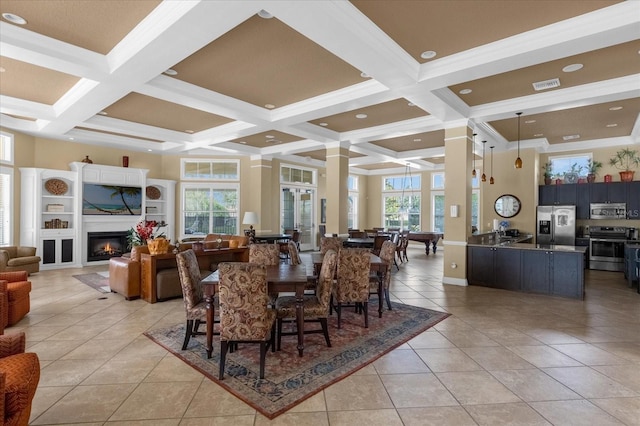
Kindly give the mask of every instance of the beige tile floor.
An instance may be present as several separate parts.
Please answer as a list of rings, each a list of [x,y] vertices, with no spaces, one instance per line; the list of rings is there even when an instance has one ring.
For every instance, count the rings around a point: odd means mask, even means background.
[[[40,272],[32,277],[31,314],[6,332],[22,330],[27,334],[28,350],[37,352],[43,368],[31,418],[32,424],[143,425],[268,425],[413,425],[604,425],[615,424],[640,425],[640,295],[626,285],[621,273],[587,271],[586,299],[582,301],[517,293],[485,288],[442,285],[443,252],[426,256],[418,243],[409,247],[409,261],[393,273],[391,293],[396,303],[405,303],[450,312],[452,316],[406,344],[271,421],[168,353],[141,334],[148,329],[183,322],[184,313],[181,299],[152,305],[139,301],[126,301],[117,294],[101,294],[71,277],[75,274],[106,270],[106,266]]]

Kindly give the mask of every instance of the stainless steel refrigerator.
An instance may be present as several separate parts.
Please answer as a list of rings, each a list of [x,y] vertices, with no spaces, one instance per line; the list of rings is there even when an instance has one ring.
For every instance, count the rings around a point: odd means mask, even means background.
[[[572,205],[565,205],[563,206],[538,206],[537,211],[537,225],[536,229],[537,235],[537,244],[575,245],[576,225],[576,207]]]

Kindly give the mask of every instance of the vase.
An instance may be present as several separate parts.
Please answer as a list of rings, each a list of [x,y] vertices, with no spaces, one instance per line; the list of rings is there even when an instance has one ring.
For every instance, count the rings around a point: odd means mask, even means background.
[[[596,176],[595,174],[591,173],[587,175],[587,182],[589,183],[591,183],[595,182]]]
[[[633,181],[633,179],[635,171],[620,171],[619,174],[620,174],[620,178],[622,182],[629,182]]]
[[[160,237],[151,240],[147,240],[147,244],[150,254],[154,255],[167,253],[169,248],[169,240],[164,238]]]
[[[123,156],[122,159],[122,166],[126,168],[129,166],[129,157],[127,156]]]
[[[83,163],[92,164],[93,162],[89,157],[87,154],[84,159],[82,161]]]
[[[544,180],[545,185],[550,185],[552,183],[552,179],[550,178],[545,177]]]
[[[612,182],[612,175],[608,174],[604,176],[604,182],[608,183]]]

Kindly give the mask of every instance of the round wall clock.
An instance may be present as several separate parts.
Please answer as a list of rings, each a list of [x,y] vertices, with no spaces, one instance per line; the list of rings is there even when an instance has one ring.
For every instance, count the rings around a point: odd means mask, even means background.
[[[502,217],[506,218],[510,218],[516,216],[519,212],[521,208],[521,204],[519,199],[515,196],[510,194],[506,194],[497,198],[494,204],[494,208],[497,214]]]

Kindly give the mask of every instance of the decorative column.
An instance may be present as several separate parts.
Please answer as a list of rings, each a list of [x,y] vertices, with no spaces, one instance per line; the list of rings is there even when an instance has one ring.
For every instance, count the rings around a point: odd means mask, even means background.
[[[278,230],[279,225],[273,221],[277,219],[277,215],[273,215],[274,198],[272,194],[272,174],[273,176],[272,158],[259,155],[251,156],[250,175],[250,184],[246,186],[250,193],[249,201],[241,213],[239,212],[241,219],[245,211],[255,212],[258,214],[259,224],[255,227],[259,230]],[[278,199],[276,196],[275,201],[277,207],[278,205]]]
[[[467,239],[471,232],[471,206],[472,184],[472,157],[473,131],[468,126],[445,129],[445,204],[444,263],[443,284],[467,285],[466,272],[466,251]]]
[[[349,143],[345,141],[327,145],[326,167],[327,171],[326,186],[326,226],[327,232],[333,233],[344,234],[348,233],[348,199],[349,153]]]

